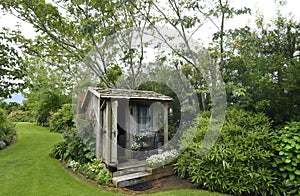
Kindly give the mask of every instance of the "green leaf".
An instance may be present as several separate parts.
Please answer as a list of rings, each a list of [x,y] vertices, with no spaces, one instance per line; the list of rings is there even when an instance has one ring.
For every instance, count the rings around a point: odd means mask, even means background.
[[[296,170],[294,173],[297,175],[300,175],[300,170]]]
[[[291,159],[285,159],[284,162],[287,163],[291,163]]]
[[[289,178],[292,182],[295,178],[295,175],[292,173],[289,174]]]
[[[287,173],[285,172],[281,174],[285,179],[287,177]]]
[[[289,164],[286,168],[288,171],[294,171],[295,169],[295,168],[290,166]]]

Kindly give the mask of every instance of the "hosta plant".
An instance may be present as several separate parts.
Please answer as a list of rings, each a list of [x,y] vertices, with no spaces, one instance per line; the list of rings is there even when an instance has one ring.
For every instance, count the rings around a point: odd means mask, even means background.
[[[276,136],[274,140],[276,152],[275,160],[273,163],[273,167],[276,169],[283,179],[283,183],[286,188],[287,192],[292,195],[300,195],[300,122],[292,122],[288,124],[282,129],[277,131]]]

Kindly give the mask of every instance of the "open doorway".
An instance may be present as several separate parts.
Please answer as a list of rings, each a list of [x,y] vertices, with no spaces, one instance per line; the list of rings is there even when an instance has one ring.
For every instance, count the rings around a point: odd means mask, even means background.
[[[117,150],[119,163],[127,160],[126,153],[126,148],[127,139],[130,139],[126,136],[128,131],[129,125],[129,120],[128,118],[130,114],[129,111],[129,100],[127,99],[119,99],[118,102],[118,127],[117,125],[118,131],[117,142],[118,146]],[[127,150],[131,150],[129,149],[127,149]]]

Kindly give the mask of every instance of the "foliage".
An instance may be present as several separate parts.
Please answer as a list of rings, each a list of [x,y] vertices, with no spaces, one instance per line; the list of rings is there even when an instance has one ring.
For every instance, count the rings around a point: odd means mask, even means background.
[[[71,92],[69,79],[64,74],[59,72],[58,70],[54,70],[50,67],[41,63],[40,61],[36,60],[37,61],[30,62],[30,66],[28,66],[26,72],[27,74],[26,81],[29,85],[28,86],[28,91],[24,92],[24,95],[27,99],[23,101],[25,110],[30,114],[30,118],[34,119],[37,125],[45,126],[49,126],[49,121],[51,117],[63,104],[71,102],[71,97],[70,92]]]
[[[134,151],[142,151],[143,150],[142,145],[141,143],[133,142],[131,145],[131,150]]]
[[[120,70],[118,66],[106,59],[102,61],[103,67],[97,66],[100,64],[88,63],[85,62],[85,58],[94,47],[97,47],[97,53],[100,53],[101,57],[107,57],[111,51],[103,51],[99,44],[108,36],[125,27],[130,28],[133,24],[133,20],[128,18],[135,16],[134,7],[124,0],[110,1],[102,1],[92,0],[87,2],[79,1],[71,1],[73,2],[55,0],[50,2],[44,1],[17,1],[11,2],[6,0],[0,2],[0,8],[5,13],[12,13],[22,20],[31,24],[38,34],[33,40],[27,39],[18,34],[14,37],[23,52],[28,58],[27,65],[32,65],[32,61],[39,60],[59,73],[64,77],[71,79],[80,81],[82,76],[76,72],[82,67],[92,69],[95,75],[97,75],[97,81],[101,80],[102,84],[111,87],[120,74]]]
[[[58,91],[58,89],[50,90],[48,90],[44,88],[45,89],[40,89],[39,91],[33,92],[27,95],[27,100],[24,101],[25,106],[32,115],[38,125],[45,126],[49,126],[49,122],[53,113],[54,113],[65,103],[69,102],[69,95],[65,95]]]
[[[299,22],[284,17],[279,14],[277,18],[269,24],[264,24],[263,18],[257,18],[257,29],[255,30],[248,27],[232,30],[227,33],[226,46],[225,65],[224,79],[227,85],[228,99],[230,103],[238,104],[248,110],[259,112],[263,112],[273,120],[275,125],[281,125],[299,117],[299,105],[300,101],[299,88],[300,64],[299,57],[300,45],[299,32],[300,26]]]
[[[74,117],[73,105],[71,104],[64,104],[61,109],[60,109],[55,113],[53,115],[50,120],[50,131],[56,132],[60,132],[61,133],[75,127],[75,123],[73,119]]]
[[[93,159],[92,162],[84,163],[86,164],[80,164],[80,163],[73,160],[68,161],[67,165],[68,167],[73,169],[73,171],[77,171],[85,175],[87,179],[96,180],[98,184],[102,185],[103,184],[107,184],[111,182],[112,181],[112,177],[111,174],[104,163],[103,163],[101,159]]]
[[[152,155],[146,159],[146,164],[148,167],[155,168],[161,167],[171,163],[172,162],[176,160],[179,155],[177,151],[173,149],[173,150],[163,152],[162,154],[156,154]]]
[[[89,162],[93,159],[95,155],[94,154],[87,146],[84,142],[82,138],[77,133],[76,129],[71,129],[73,130],[68,131],[63,134],[64,140],[61,142],[53,146],[52,150],[50,153],[51,156],[57,159],[63,160],[66,161],[72,160],[76,160],[81,164]]]
[[[30,114],[26,110],[24,106],[16,102],[8,102],[10,103],[2,102],[0,100],[0,108],[2,108],[4,112],[7,117],[7,119],[13,122],[28,122],[32,119],[31,118]]]
[[[12,40],[2,32],[0,34],[0,41],[1,39],[0,46],[0,97],[4,97],[5,98],[10,97],[13,93],[17,93],[25,87],[25,83],[21,80],[25,77],[23,59],[19,56],[18,51],[14,48],[10,46]],[[6,38],[6,43],[2,43],[2,39]]]
[[[82,138],[82,140],[87,147],[93,152],[95,152],[96,142],[96,138],[92,123],[93,124],[94,122],[89,121],[91,120],[81,119],[81,117],[78,117],[76,121],[76,125],[78,136]]]
[[[66,161],[75,160],[79,162],[81,164],[89,162],[91,162],[94,157],[95,149],[96,145],[95,138],[92,132],[91,124],[89,121],[82,119],[78,118],[77,120],[77,124],[76,128],[67,129],[64,133],[63,131],[63,136],[64,140],[54,146],[53,146],[52,150],[50,154],[54,158]]]
[[[281,195],[280,182],[271,165],[271,160],[273,156],[272,137],[269,119],[262,114],[257,114],[234,108],[228,109],[226,119],[221,133],[215,145],[205,154],[200,154],[202,148],[206,148],[208,146],[201,146],[210,121],[209,117],[199,116],[196,123],[195,127],[190,128],[184,136],[180,144],[184,146],[189,142],[190,138],[189,133],[196,131],[196,136],[190,144],[187,149],[179,158],[176,164],[175,168],[179,176],[183,177],[187,177],[194,183],[201,188],[236,195]]]
[[[287,124],[283,129],[276,131],[276,137],[274,139],[275,148],[276,152],[275,157],[275,161],[273,162],[273,166],[281,176],[283,179],[282,181],[287,190],[290,195],[300,195],[300,122],[292,122]]]
[[[83,170],[86,175],[87,178],[90,179],[94,179],[96,178],[98,184],[107,184],[111,182],[112,178],[111,174],[106,167],[106,165],[99,159],[93,159],[92,162],[87,163],[82,166]]]
[[[19,136],[18,144],[4,151],[0,151],[1,184],[0,195],[39,195],[43,192],[43,195],[70,195],[74,196],[91,195],[99,195],[112,196],[123,195],[115,192],[117,189],[92,186],[89,184],[83,182],[66,171],[58,161],[47,155],[47,153],[53,145],[61,140],[61,134],[51,133],[45,128],[36,126],[30,123],[17,123],[16,129],[17,128]],[[152,194],[159,196],[179,196],[185,194],[189,195],[220,196],[223,194],[213,193],[206,191],[191,189],[193,190],[175,190]]]
[[[9,102],[9,103],[2,101],[0,101],[0,106],[8,116],[11,112],[12,112],[16,110],[23,110],[23,106],[20,104],[16,102]]]
[[[7,118],[11,121],[14,122],[30,122],[31,120],[30,116],[27,111],[21,110],[17,110],[10,112],[10,113]]]
[[[7,119],[5,115],[3,110],[1,108],[0,111],[0,150],[8,146],[14,141],[16,134],[15,126],[12,122]]]
[[[145,132],[141,132],[136,134],[135,133],[133,137],[134,137],[136,141],[139,141],[144,139],[145,138],[150,138],[154,136],[155,132],[153,131],[143,131]]]

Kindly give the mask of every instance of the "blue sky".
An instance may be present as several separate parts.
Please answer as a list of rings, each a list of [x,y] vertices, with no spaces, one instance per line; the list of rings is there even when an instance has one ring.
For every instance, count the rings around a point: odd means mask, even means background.
[[[11,99],[5,99],[4,101],[8,103],[11,102],[16,102],[22,104],[23,100],[25,99],[23,95],[21,94],[13,94]]]

